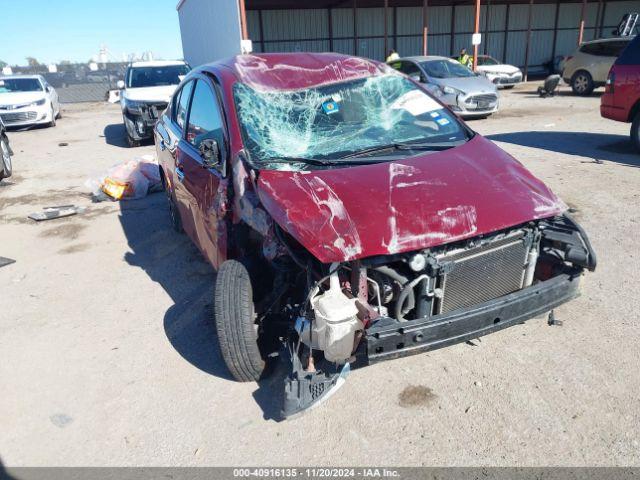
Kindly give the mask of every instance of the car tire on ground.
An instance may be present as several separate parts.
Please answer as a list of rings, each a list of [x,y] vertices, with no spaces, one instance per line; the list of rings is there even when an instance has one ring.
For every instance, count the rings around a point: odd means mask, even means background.
[[[183,233],[183,228],[181,218],[171,189],[167,185],[163,175],[163,183],[165,188],[165,192],[167,197],[171,222],[173,230],[179,233]]]
[[[48,125],[50,127],[55,127],[56,125],[56,118],[55,111],[52,103],[51,105],[51,120]]]
[[[505,88],[503,89],[509,90],[514,88],[516,86],[514,85],[507,85],[503,87]]]
[[[216,278],[214,301],[214,315],[219,344],[222,356],[233,378],[242,382],[256,381],[260,379],[265,369],[265,362],[261,355],[258,343],[258,330],[255,320],[253,294],[249,272],[242,262],[235,260],[227,260],[221,265]]]
[[[637,112],[632,122],[630,135],[633,143],[637,150],[640,151],[640,112]]]
[[[5,138],[0,138],[0,152],[1,156],[0,158],[0,162],[2,162],[0,166],[0,180],[10,177],[12,173],[12,166],[11,155],[10,151],[9,146]]]
[[[590,73],[584,70],[580,70],[575,73],[571,79],[571,83],[572,91],[576,94],[582,96],[586,96],[591,95],[595,87],[592,77]]]
[[[56,116],[57,120],[58,119],[62,118],[62,111],[60,105],[59,108],[57,115]]]

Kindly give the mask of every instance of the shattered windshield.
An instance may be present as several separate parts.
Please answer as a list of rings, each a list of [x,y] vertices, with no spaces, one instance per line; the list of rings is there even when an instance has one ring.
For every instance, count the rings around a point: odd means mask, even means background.
[[[439,79],[452,78],[466,78],[475,76],[475,74],[468,68],[456,61],[447,59],[442,60],[435,60],[423,62],[421,64],[428,76]]]
[[[233,91],[244,140],[253,160],[267,168],[269,161],[280,159],[326,159],[337,160],[386,145],[411,144],[437,144],[441,146],[454,146],[467,140],[467,133],[446,109],[408,79],[398,74],[371,77],[296,91],[258,91],[243,83],[237,83]],[[403,154],[412,154],[408,148]]]

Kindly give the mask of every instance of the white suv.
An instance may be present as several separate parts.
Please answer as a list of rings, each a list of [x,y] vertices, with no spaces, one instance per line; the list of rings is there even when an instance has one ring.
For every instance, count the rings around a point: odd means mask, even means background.
[[[592,41],[582,44],[574,54],[565,60],[562,76],[565,82],[571,85],[573,92],[578,95],[585,96],[590,95],[595,88],[605,85],[609,71],[617,58],[630,42],[633,37],[617,37]]]
[[[125,74],[125,81],[118,81],[118,87],[121,91],[120,100],[128,144],[132,147],[138,146],[141,140],[151,138],[153,134],[153,127],[159,116],[166,108],[171,96],[183,77],[189,72],[190,68],[184,61],[147,61],[145,62],[135,62],[130,65]]]

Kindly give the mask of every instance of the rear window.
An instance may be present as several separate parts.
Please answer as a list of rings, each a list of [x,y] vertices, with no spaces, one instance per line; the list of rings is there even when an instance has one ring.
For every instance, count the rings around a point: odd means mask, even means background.
[[[624,50],[618,59],[616,63],[618,65],[640,65],[640,36],[637,36],[634,40],[630,42],[628,46]]]

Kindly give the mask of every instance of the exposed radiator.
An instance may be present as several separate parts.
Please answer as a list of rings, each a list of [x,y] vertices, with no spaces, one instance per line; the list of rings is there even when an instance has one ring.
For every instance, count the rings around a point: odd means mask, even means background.
[[[518,290],[522,288],[528,252],[530,247],[522,231],[515,234],[478,247],[442,255],[438,260],[440,264],[445,266],[444,273],[440,277],[438,283],[443,292],[442,298],[437,302],[435,314],[446,313],[457,309],[470,307]]]

